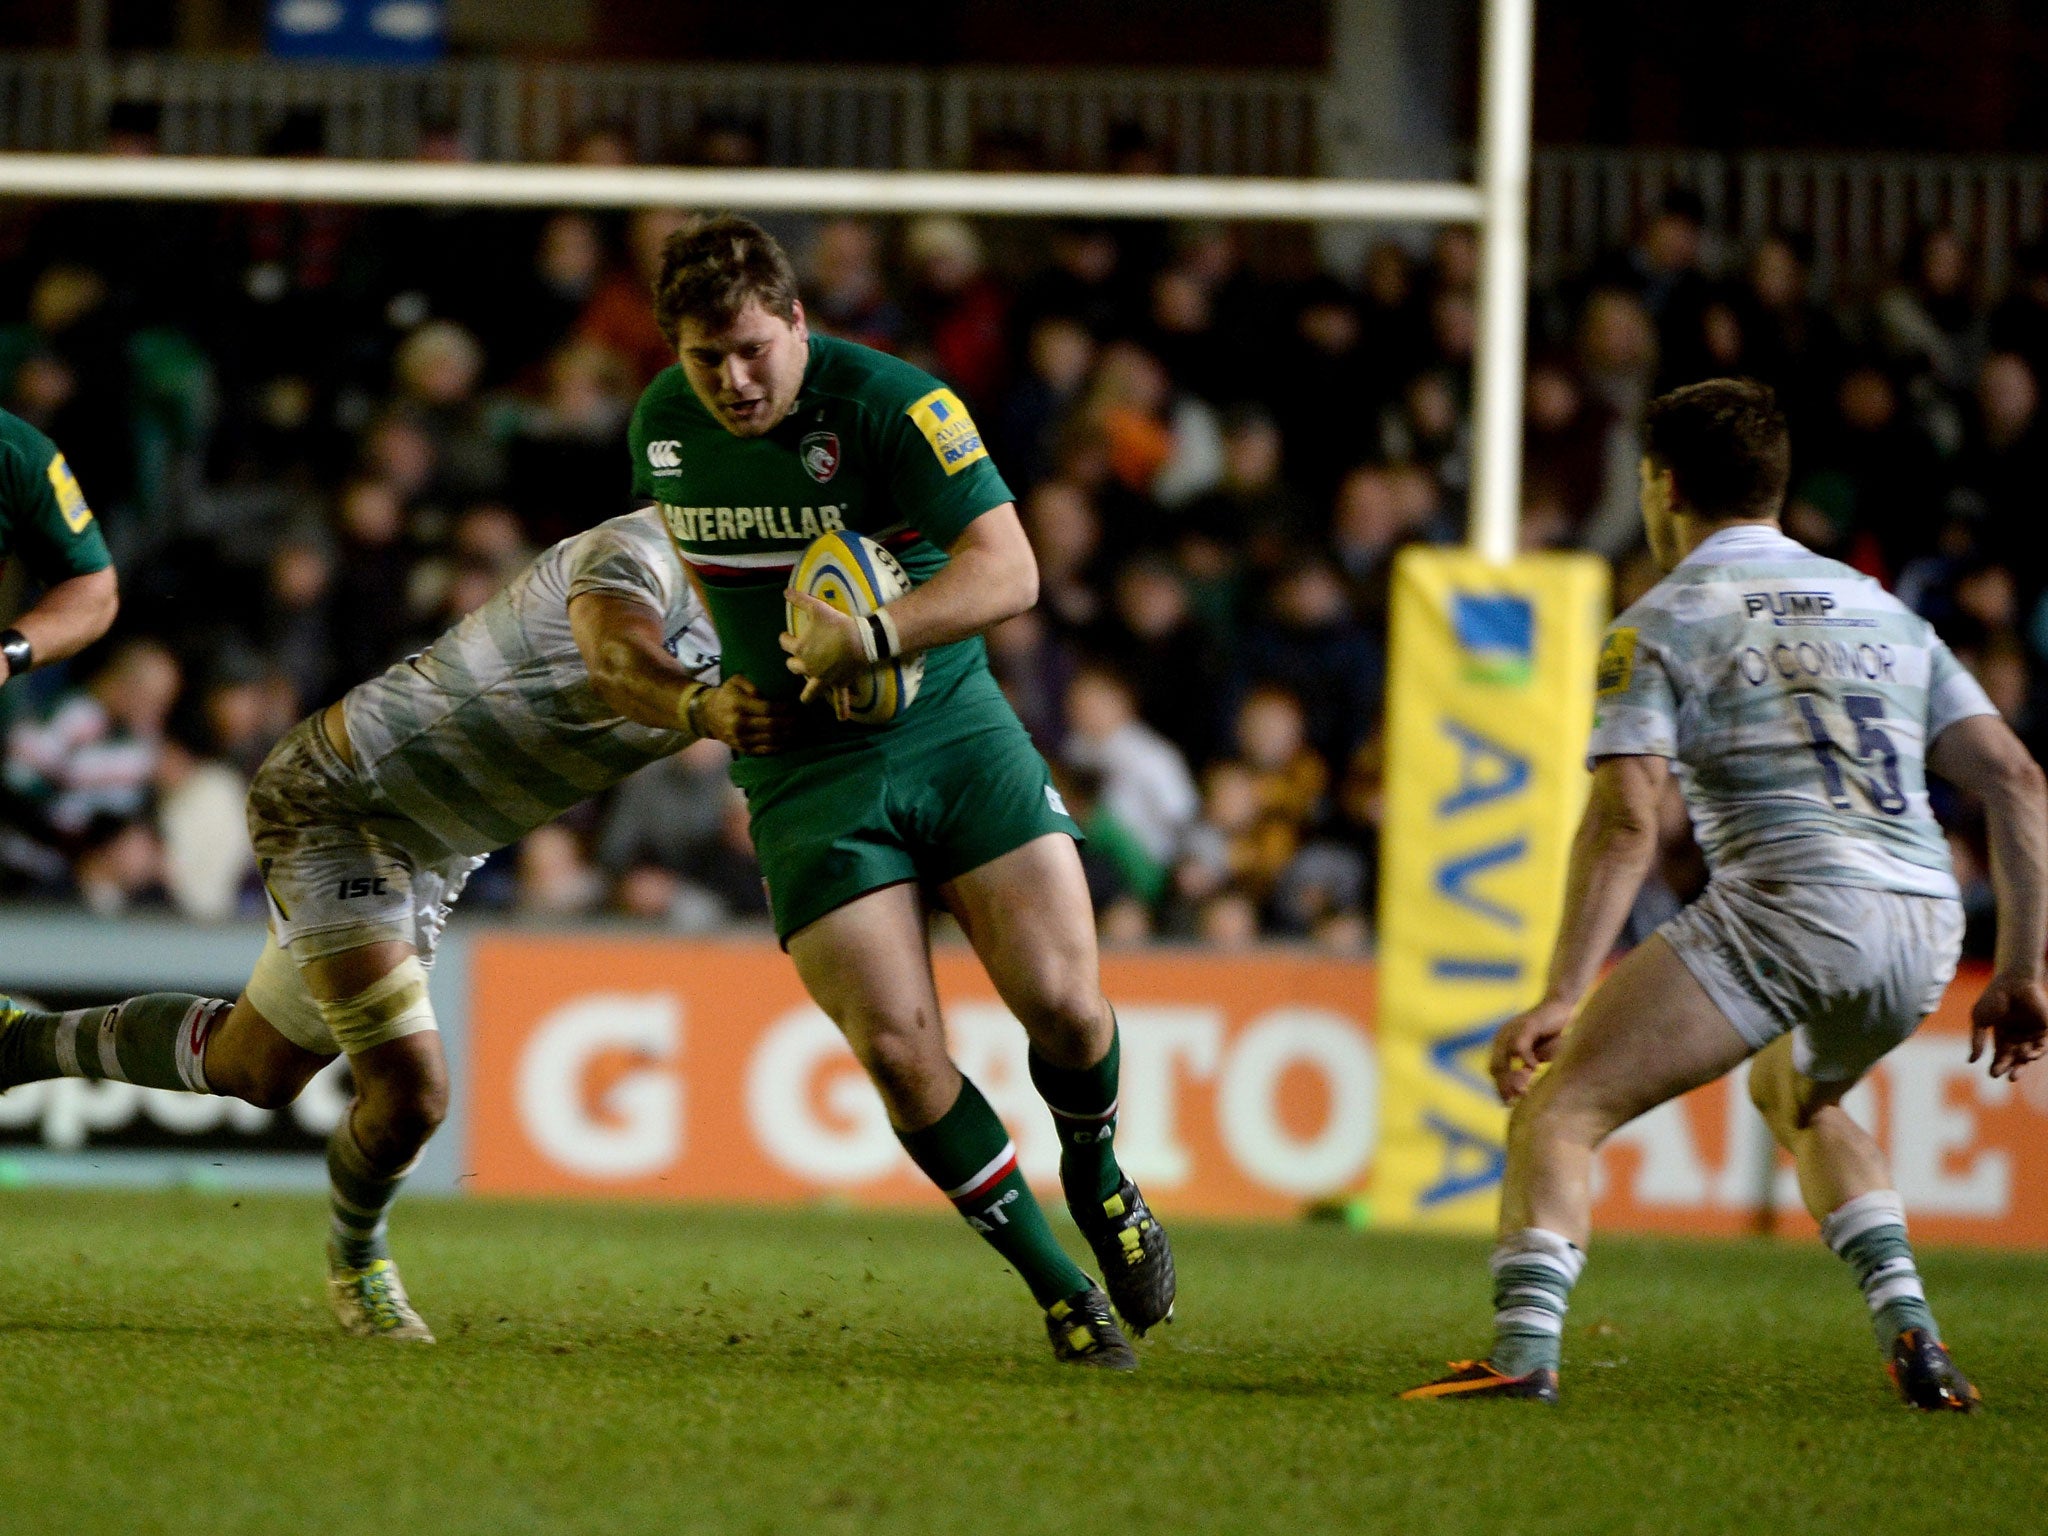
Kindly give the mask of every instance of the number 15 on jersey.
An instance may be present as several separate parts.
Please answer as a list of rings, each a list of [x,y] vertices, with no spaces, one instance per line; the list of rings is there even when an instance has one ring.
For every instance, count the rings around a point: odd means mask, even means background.
[[[1903,815],[1909,805],[1900,779],[1898,751],[1881,725],[1885,712],[1884,700],[1871,694],[1847,694],[1840,699],[1854,743],[1853,750],[1839,743],[1829,730],[1823,710],[1831,702],[1823,695],[1804,691],[1794,696],[1811,748],[1819,764],[1830,803],[1838,810],[1856,809],[1848,788],[1852,782],[1881,814]],[[1865,773],[1845,773],[1843,763],[1869,771]]]

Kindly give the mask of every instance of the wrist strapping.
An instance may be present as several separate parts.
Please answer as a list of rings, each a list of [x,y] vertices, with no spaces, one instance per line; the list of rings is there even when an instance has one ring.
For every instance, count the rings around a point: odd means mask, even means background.
[[[901,652],[901,640],[893,619],[885,605],[868,616],[864,626],[863,645],[870,663],[878,663],[895,659]]]
[[[706,735],[702,718],[703,703],[710,689],[709,685],[694,682],[680,700],[678,712],[684,731],[701,739]]]

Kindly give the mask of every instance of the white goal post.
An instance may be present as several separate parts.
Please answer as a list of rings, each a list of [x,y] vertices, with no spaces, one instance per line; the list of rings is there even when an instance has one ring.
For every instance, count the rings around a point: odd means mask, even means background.
[[[148,198],[217,201],[299,201],[625,208],[671,206],[884,214],[932,213],[1337,222],[1341,221],[1476,224],[1480,248],[1473,426],[1474,467],[1468,525],[1470,547],[1497,563],[1514,555],[1518,530],[1534,0],[1486,0],[1482,21],[1479,183],[986,173],[618,168],[543,165],[0,154],[0,196]]]

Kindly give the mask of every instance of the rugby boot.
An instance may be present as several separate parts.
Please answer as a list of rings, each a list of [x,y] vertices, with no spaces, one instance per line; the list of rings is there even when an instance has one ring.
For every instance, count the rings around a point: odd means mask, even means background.
[[[1921,1410],[1970,1412],[1981,1404],[1981,1393],[1956,1366],[1945,1347],[1924,1329],[1910,1328],[1901,1333],[1894,1342],[1887,1372],[1906,1403]]]
[[[1154,1325],[1172,1319],[1176,1294],[1176,1276],[1173,1256],[1166,1234],[1134,1183],[1126,1177],[1116,1192],[1096,1208],[1069,1205],[1103,1272],[1104,1286],[1125,1326],[1140,1338]]]
[[[329,1302],[344,1330],[354,1337],[408,1342],[435,1343],[434,1335],[411,1305],[396,1266],[389,1258],[378,1258],[360,1269],[343,1264],[330,1248],[328,1259],[327,1288]]]
[[[1559,1377],[1555,1369],[1539,1368],[1519,1376],[1510,1376],[1496,1368],[1489,1360],[1451,1362],[1451,1374],[1397,1394],[1400,1400],[1418,1400],[1436,1398],[1499,1398],[1533,1400],[1555,1405],[1559,1400]]]
[[[1093,1286],[1045,1309],[1046,1327],[1057,1360],[1110,1370],[1135,1370],[1138,1363],[1135,1351],[1121,1332],[1111,1313],[1109,1299],[1101,1289]]]

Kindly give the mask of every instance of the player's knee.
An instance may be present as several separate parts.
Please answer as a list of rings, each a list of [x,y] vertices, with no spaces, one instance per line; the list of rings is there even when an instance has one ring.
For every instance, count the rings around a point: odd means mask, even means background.
[[[1094,1064],[1106,1047],[1109,1011],[1096,977],[1077,968],[1072,974],[1058,973],[1039,977],[1032,999],[1024,1005],[1022,1021],[1039,1052],[1062,1066],[1080,1068]]]
[[[267,1062],[240,1077],[232,1095],[258,1108],[269,1110],[283,1109],[296,1100],[312,1074],[292,1069],[287,1063]]]
[[[444,1075],[416,1088],[392,1107],[394,1130],[408,1140],[424,1144],[445,1121],[449,1106],[449,1089]]]
[[[846,1031],[858,1059],[885,1098],[894,1101],[917,1096],[935,1074],[942,1071],[946,1058],[942,1034],[935,1021],[884,1017],[862,1020]]]
[[[1564,1142],[1594,1149],[1623,1122],[1588,1085],[1575,1081],[1570,1073],[1554,1069],[1539,1078],[1528,1093],[1516,1104],[1510,1116],[1509,1137],[1514,1142]]]
[[[445,1072],[428,1072],[411,1076],[405,1081],[375,1086],[363,1085],[355,1126],[359,1138],[373,1159],[384,1164],[406,1162],[422,1148],[446,1118],[449,1104],[449,1090]]]
[[[1792,1063],[1789,1037],[1784,1037],[1754,1058],[1748,1078],[1747,1089],[1751,1102],[1774,1131],[1782,1133],[1795,1125],[1799,1117],[1798,1093]]]
[[[216,1031],[204,1050],[203,1068],[208,1085],[215,1094],[239,1099],[265,1111],[288,1107],[324,1063],[308,1052],[293,1049],[279,1037],[262,1038],[271,1032],[230,1028]]]

